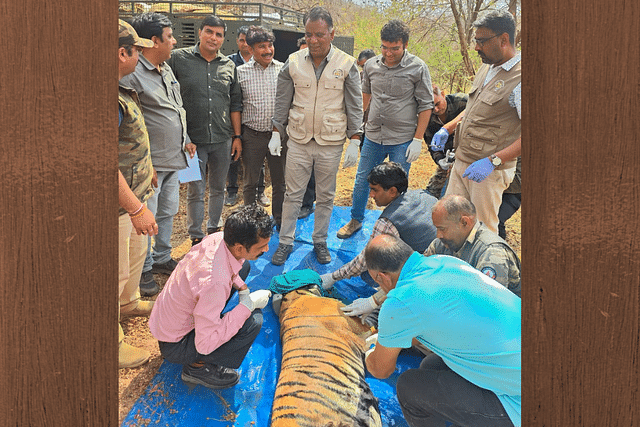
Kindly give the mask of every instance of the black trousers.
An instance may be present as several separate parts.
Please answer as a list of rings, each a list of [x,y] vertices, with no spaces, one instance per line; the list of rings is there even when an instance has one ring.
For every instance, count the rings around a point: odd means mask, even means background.
[[[412,427],[444,427],[447,421],[455,426],[482,427],[513,427],[513,424],[495,393],[479,387],[468,381],[450,369],[439,356],[432,354],[423,359],[418,369],[410,369],[401,374],[397,381],[397,396],[407,423]]]
[[[498,214],[499,222],[498,229],[498,233],[501,238],[506,239],[506,233],[505,222],[509,219],[517,212],[521,205],[521,193],[503,193],[502,198],[502,202]]]

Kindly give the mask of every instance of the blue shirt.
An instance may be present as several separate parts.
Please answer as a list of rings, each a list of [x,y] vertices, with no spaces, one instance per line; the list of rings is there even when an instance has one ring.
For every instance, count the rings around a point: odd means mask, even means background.
[[[521,426],[521,300],[501,284],[481,273],[462,260],[444,255],[425,257],[416,252],[407,261],[401,271],[396,287],[389,292],[380,312],[378,342],[385,347],[396,348],[410,348],[413,336],[439,356],[453,371],[474,384],[495,393],[515,426]]]

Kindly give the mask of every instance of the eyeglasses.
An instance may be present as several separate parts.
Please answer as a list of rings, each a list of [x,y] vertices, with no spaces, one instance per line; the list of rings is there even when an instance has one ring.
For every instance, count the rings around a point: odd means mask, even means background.
[[[493,35],[495,36],[484,38],[475,38],[475,43],[479,45],[481,47],[488,41],[494,38],[499,36],[500,34]]]
[[[403,47],[404,46],[400,46],[388,47],[384,45],[382,45],[381,44],[380,49],[386,51],[399,52]]]

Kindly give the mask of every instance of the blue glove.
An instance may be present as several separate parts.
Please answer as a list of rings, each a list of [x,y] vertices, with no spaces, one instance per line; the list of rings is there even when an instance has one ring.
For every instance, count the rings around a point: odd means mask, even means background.
[[[473,163],[467,168],[463,174],[463,178],[467,178],[476,182],[482,182],[494,170],[494,166],[489,158],[485,156],[485,158],[478,160]]]
[[[444,151],[444,148],[449,136],[449,133],[446,128],[442,127],[441,129],[436,132],[433,136],[430,144],[430,148],[434,151]]]

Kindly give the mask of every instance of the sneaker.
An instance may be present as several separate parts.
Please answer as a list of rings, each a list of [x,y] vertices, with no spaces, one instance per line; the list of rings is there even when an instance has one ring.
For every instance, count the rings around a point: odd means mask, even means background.
[[[236,205],[238,201],[237,196],[237,194],[230,195],[228,194],[226,195],[224,204],[227,206],[232,206]]]
[[[266,207],[270,206],[271,202],[269,198],[266,194],[262,193],[261,193],[257,196],[256,200],[258,204],[264,207]]]
[[[271,261],[274,265],[279,266],[284,264],[290,254],[293,250],[293,245],[279,244],[277,249],[273,256]]]
[[[150,357],[150,353],[146,350],[134,347],[129,344],[125,342],[121,342],[119,346],[119,368],[134,368],[140,366],[148,361]]]
[[[129,307],[130,303],[126,306],[120,308],[120,312],[121,318],[132,317],[148,317],[152,310],[155,301],[144,301],[138,300],[136,306]]]
[[[200,243],[203,239],[204,238],[192,238],[191,241],[192,243],[192,247]]]
[[[223,366],[205,363],[202,367],[194,367],[190,365],[184,365],[182,371],[181,377],[184,382],[195,385],[202,385],[211,389],[223,389],[231,387],[238,383],[239,379],[239,375],[236,370],[229,368]]]
[[[171,258],[166,262],[161,264],[157,263],[154,263],[152,267],[152,272],[158,274],[165,274],[170,275],[178,264],[175,260]]]
[[[343,226],[337,233],[337,237],[341,239],[345,239],[351,236],[362,227],[362,223],[354,219],[351,219],[350,222]]]
[[[316,255],[317,259],[320,264],[326,264],[330,262],[331,262],[331,256],[328,250],[326,242],[323,242],[319,243],[314,243],[314,251]]]
[[[314,209],[313,205],[309,206],[302,206],[298,215],[298,219],[302,219],[307,217],[311,215],[314,211]]]
[[[155,282],[152,271],[142,272],[141,279],[139,284],[140,292],[141,296],[150,297],[156,295],[160,290],[159,285]]]

